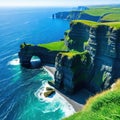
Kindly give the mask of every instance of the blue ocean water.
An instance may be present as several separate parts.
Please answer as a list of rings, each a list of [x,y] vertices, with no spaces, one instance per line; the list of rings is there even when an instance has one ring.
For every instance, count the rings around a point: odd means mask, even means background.
[[[66,103],[68,102],[58,94],[56,94],[50,98],[46,98],[42,97],[39,93],[46,85],[48,80],[52,80],[52,78],[43,68],[33,69],[27,69],[20,66],[19,61],[18,55],[19,49],[19,45],[24,42],[36,44],[41,43],[46,43],[59,40],[59,39],[63,38],[64,32],[66,30],[69,28],[69,22],[64,20],[51,19],[51,14],[60,11],[65,10],[65,8],[0,8],[0,120],[59,120],[64,117],[73,113],[74,111],[70,104]]]

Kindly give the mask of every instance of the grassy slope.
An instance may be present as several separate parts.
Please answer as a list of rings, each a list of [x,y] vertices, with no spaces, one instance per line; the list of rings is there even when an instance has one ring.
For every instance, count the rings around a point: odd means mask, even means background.
[[[103,7],[99,8],[91,8],[88,10],[86,10],[82,13],[86,13],[94,16],[101,16],[106,13],[116,12],[120,11],[120,8],[116,8],[108,7]]]
[[[105,16],[100,20],[105,21],[120,21],[120,11],[119,13],[115,13],[109,14]]]
[[[60,41],[56,42],[53,42],[45,44],[41,44],[37,45],[45,48],[46,48],[50,50],[59,51],[66,51],[67,49],[67,48],[64,43],[64,41]]]
[[[94,96],[95,97],[91,97],[87,102],[87,103],[83,109],[83,110],[63,120],[120,120],[120,80],[118,80],[110,90],[107,90]]]
[[[81,23],[91,27],[96,27],[102,25],[109,26],[116,29],[120,29],[120,22],[113,22],[99,23],[91,21],[83,20],[74,20],[70,23],[74,25],[75,24]]]

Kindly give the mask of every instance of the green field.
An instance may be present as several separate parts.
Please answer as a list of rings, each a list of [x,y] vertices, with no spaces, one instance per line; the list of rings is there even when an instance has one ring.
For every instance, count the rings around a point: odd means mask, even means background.
[[[118,13],[113,13],[106,15],[102,18],[101,17],[101,21],[105,21],[103,22],[108,21],[117,21],[115,22],[120,21],[120,12]]]
[[[89,14],[95,16],[101,16],[106,13],[111,13],[120,12],[120,8],[104,7],[100,7],[102,8],[90,8],[89,10],[85,10],[83,13]]]
[[[53,42],[45,44],[38,44],[38,46],[43,47],[50,50],[57,51],[66,51],[67,49],[67,48],[64,43],[64,41],[59,41],[57,42]]]

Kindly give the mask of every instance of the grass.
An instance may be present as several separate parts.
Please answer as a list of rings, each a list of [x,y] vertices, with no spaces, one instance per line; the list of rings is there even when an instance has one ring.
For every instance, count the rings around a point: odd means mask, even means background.
[[[108,22],[106,23],[102,23],[102,25],[110,26],[111,27],[115,29],[120,29],[120,22]]]
[[[112,13],[118,11],[120,11],[120,8],[108,7],[103,7],[99,8],[90,8],[89,10],[85,10],[83,13],[89,14],[95,16],[101,16],[106,13]]]
[[[67,49],[67,48],[64,43],[64,41],[59,41],[57,42],[53,42],[45,44],[38,44],[38,46],[43,47],[50,50],[57,51],[66,51]]]
[[[81,55],[79,56],[86,54],[86,51],[82,52],[74,51],[76,50],[72,50],[68,52],[64,52],[63,51],[62,56],[66,56],[70,59],[77,55]]]
[[[118,80],[112,87],[111,89],[104,91],[101,93],[97,94],[93,97],[90,98],[87,102],[82,111],[79,112],[69,117],[64,119],[65,120],[120,120],[120,80]]]
[[[117,21],[115,22],[120,21],[120,12],[118,13],[114,13],[106,15],[100,20],[102,21]]]
[[[71,25],[74,25],[82,23],[82,24],[94,27],[97,27],[98,23],[96,22],[85,20],[73,20],[72,22],[71,20]]]
[[[113,22],[99,23],[95,22],[86,20],[74,20],[70,23],[73,25],[80,24],[81,23],[88,26],[93,27],[95,27],[102,26],[102,25],[111,27],[115,29],[120,29],[120,22]]]

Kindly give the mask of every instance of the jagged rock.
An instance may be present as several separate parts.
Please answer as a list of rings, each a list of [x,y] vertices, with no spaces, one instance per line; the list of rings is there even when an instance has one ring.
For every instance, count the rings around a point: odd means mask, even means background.
[[[51,88],[52,87],[47,87],[45,93],[44,91],[44,96],[47,97],[48,97],[55,93],[55,89]]]
[[[88,70],[89,72],[90,66],[90,58],[88,53],[87,52],[81,53],[83,54],[68,52],[70,53],[58,53],[56,59],[55,66],[56,64],[55,80],[55,84],[57,87],[61,89],[62,87],[65,91],[65,92],[69,93],[73,93],[78,89],[86,82],[87,82],[88,77],[89,73]]]
[[[84,51],[83,46],[84,46],[84,42],[88,40],[89,36],[89,31],[90,27],[85,25],[86,24],[78,23],[76,21],[75,25],[72,21],[70,25],[70,30],[65,32],[64,36],[65,34],[65,42],[66,46],[70,49],[73,49],[79,51]]]

